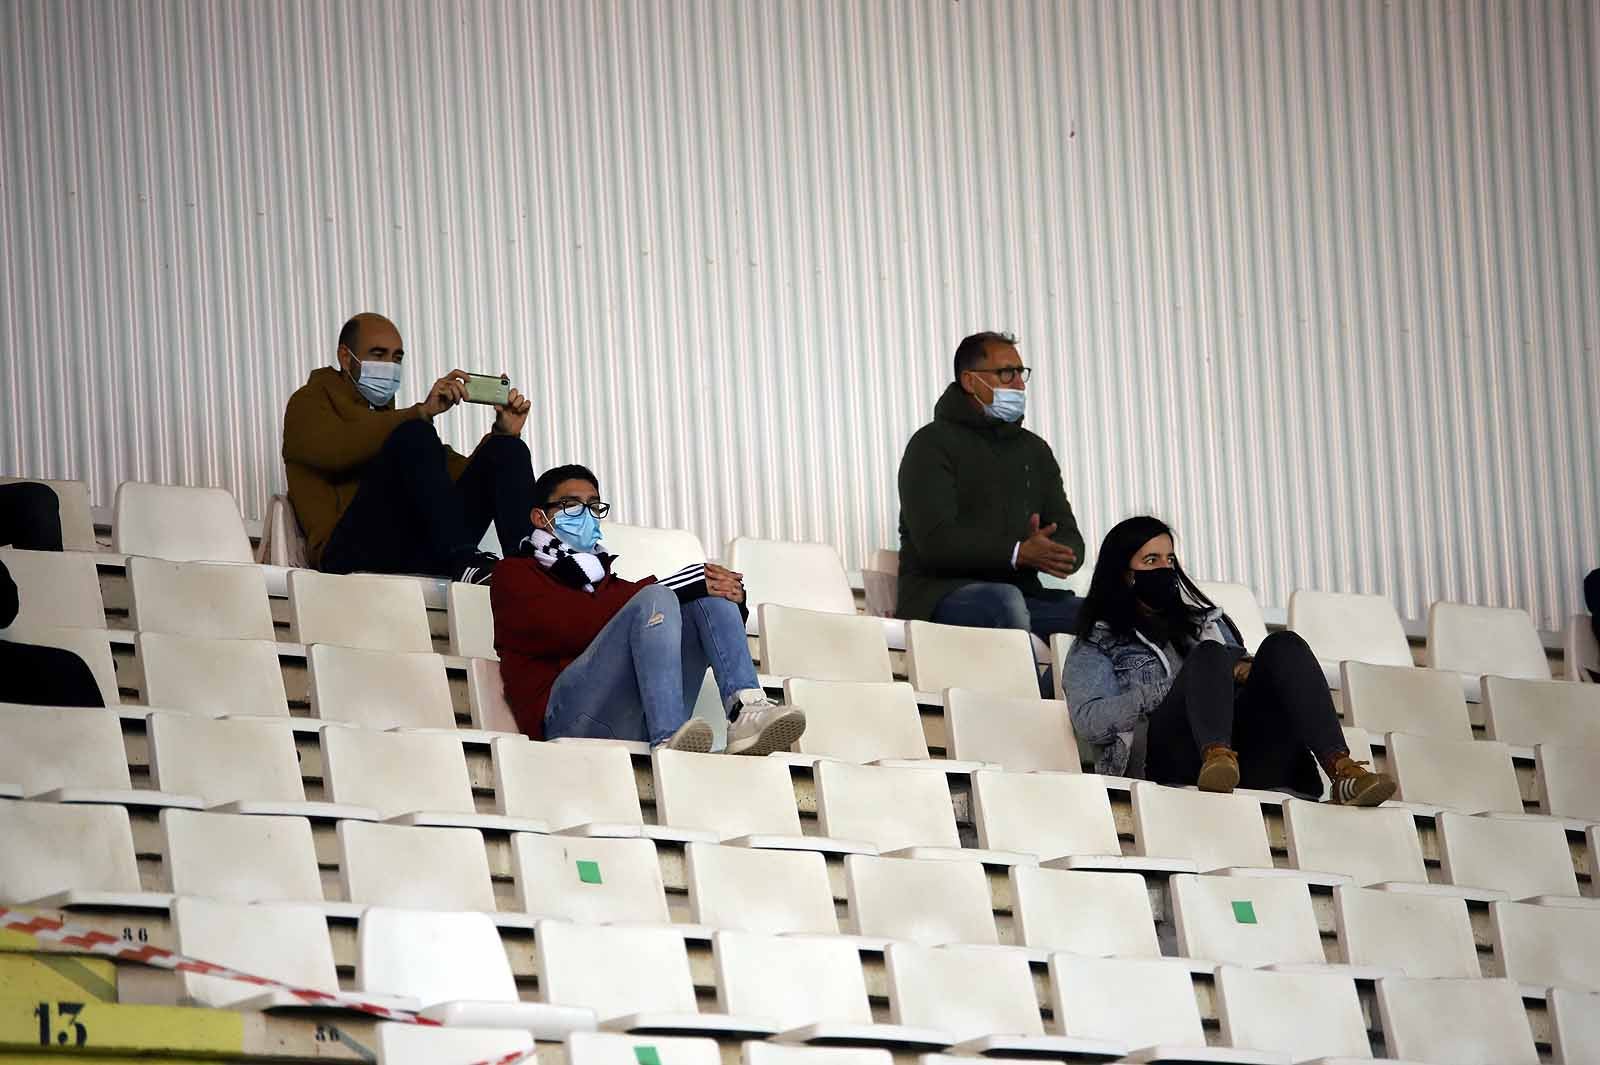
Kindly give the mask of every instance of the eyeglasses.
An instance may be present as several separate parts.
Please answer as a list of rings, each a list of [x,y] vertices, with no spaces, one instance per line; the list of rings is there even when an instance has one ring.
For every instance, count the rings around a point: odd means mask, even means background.
[[[579,515],[586,508],[592,516],[598,520],[606,519],[611,508],[609,503],[598,501],[587,503],[573,499],[553,501],[545,509],[559,512],[570,517]]]
[[[1027,383],[1031,377],[1032,368],[1024,366],[976,369],[971,372],[993,374],[1001,384],[1009,385],[1015,382],[1019,377],[1023,383]]]

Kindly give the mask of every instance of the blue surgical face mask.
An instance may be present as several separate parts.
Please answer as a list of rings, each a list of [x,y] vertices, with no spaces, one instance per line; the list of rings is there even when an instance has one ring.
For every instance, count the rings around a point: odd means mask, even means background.
[[[355,382],[357,389],[373,407],[384,407],[392,400],[399,386],[401,374],[401,367],[399,363],[357,360],[359,375]]]
[[[593,552],[600,540],[600,521],[586,507],[571,515],[563,510],[557,510],[551,519],[557,537],[573,549],[584,552]]]
[[[1005,422],[1014,423],[1021,421],[1025,414],[1026,406],[1026,391],[1019,389],[993,388],[992,393],[992,401],[983,407],[988,417]]]

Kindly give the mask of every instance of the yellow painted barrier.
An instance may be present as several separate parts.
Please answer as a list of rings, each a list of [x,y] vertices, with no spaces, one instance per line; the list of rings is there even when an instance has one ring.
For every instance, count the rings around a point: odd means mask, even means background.
[[[45,1000],[9,999],[0,1001],[0,1052],[44,1049],[104,1055],[156,1053],[169,1056],[238,1057],[244,1050],[244,1024],[241,1015],[232,1011],[178,1007],[122,1005],[84,1000]]]
[[[107,959],[47,953],[23,954],[0,954],[0,999],[55,1000],[117,1002],[116,963]]]

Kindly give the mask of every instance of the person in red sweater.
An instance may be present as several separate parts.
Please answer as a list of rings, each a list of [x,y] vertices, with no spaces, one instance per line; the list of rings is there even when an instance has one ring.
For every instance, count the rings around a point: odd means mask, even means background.
[[[534,484],[533,532],[495,569],[490,588],[495,634],[506,698],[522,731],[533,740],[578,737],[647,741],[652,745],[708,753],[714,736],[710,724],[691,715],[706,669],[711,667],[729,717],[727,753],[761,755],[790,748],[806,728],[802,711],[772,703],[760,686],[746,643],[744,593],[740,576],[714,564],[694,565],[658,583],[653,577],[635,583],[615,575],[599,531],[610,506],[601,500],[597,475],[581,465],[567,465],[545,472]]]

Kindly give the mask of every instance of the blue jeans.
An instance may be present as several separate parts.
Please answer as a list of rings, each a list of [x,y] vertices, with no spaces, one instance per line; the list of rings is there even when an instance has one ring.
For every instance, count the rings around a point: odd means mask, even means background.
[[[941,624],[986,628],[1012,628],[1028,631],[1048,643],[1051,636],[1062,633],[1074,634],[1082,601],[1074,592],[1055,589],[1045,589],[1042,596],[1029,596],[1013,585],[1001,582],[975,582],[960,587],[946,595],[936,606],[931,620]],[[1046,668],[1040,679],[1041,694],[1048,698],[1053,696],[1052,671]]]
[[[760,687],[746,639],[744,622],[735,603],[716,597],[706,597],[681,606],[674,592],[657,585],[643,587],[605,626],[586,650],[559,675],[551,691],[545,719],[546,738],[581,737],[660,742],[668,738],[691,716],[707,667],[711,668],[726,707],[740,690]]]

